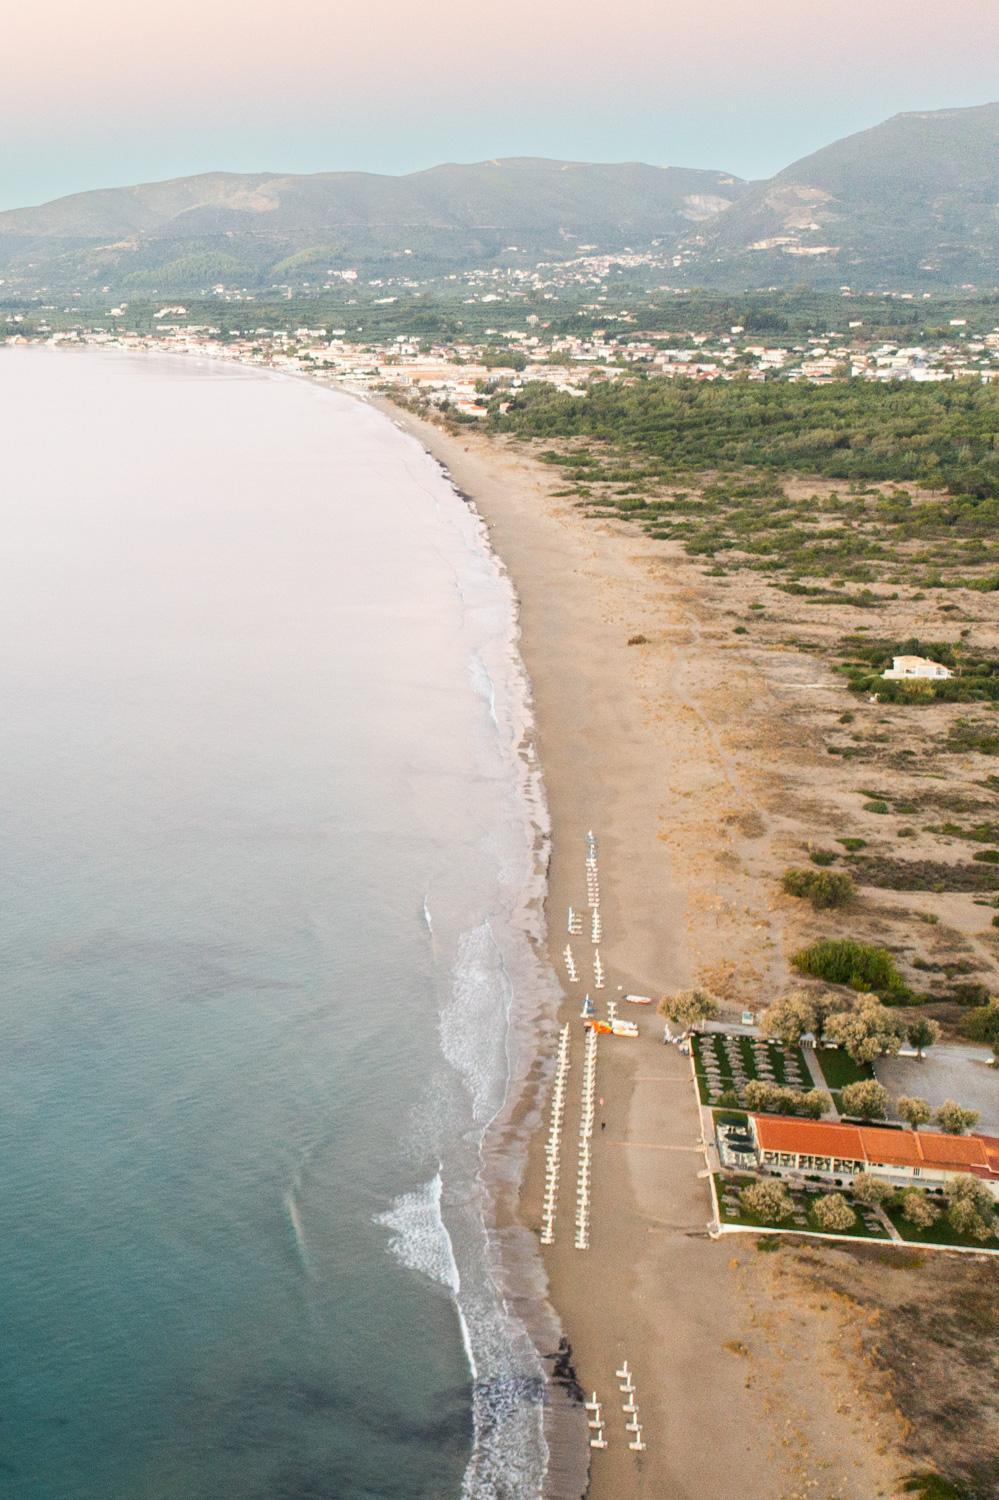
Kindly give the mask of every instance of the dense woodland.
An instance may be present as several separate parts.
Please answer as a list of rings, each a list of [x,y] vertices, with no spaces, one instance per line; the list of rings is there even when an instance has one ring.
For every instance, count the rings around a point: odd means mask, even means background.
[[[940,383],[838,381],[822,386],[803,383],[695,382],[652,379],[623,384],[593,384],[581,398],[538,384],[528,386],[494,422],[499,429],[530,437],[588,438],[622,447],[642,458],[633,480],[672,480],[694,471],[762,469],[775,473],[804,472],[835,479],[922,484],[976,500],[999,498],[999,388],[972,382]]]

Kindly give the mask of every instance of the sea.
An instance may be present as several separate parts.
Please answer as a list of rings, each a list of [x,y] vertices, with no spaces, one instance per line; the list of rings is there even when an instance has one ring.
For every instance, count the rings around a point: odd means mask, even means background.
[[[551,1022],[556,987],[540,953],[547,820],[517,639],[516,600],[477,514],[420,444],[373,405],[305,380],[206,360],[108,350],[0,347],[0,1216],[0,1494],[7,1500],[342,1500],[536,1496],[546,1468],[542,1365],[504,1260],[488,1166],[520,1080]]]

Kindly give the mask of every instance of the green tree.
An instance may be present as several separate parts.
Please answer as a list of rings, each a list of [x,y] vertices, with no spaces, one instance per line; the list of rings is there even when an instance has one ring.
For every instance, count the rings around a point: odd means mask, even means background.
[[[870,1207],[881,1206],[894,1196],[894,1189],[890,1184],[867,1173],[862,1172],[853,1178],[850,1189],[852,1196],[859,1202]]]
[[[931,1109],[928,1101],[917,1097],[899,1096],[895,1102],[895,1113],[914,1130],[930,1122],[931,1116]]]
[[[935,1121],[943,1132],[959,1135],[972,1128],[977,1122],[979,1118],[978,1111],[961,1107],[954,1100],[948,1100],[937,1109],[935,1116]]]
[[[971,1176],[954,1180],[946,1190],[948,1221],[956,1233],[969,1236],[980,1242],[984,1242],[994,1234],[996,1229],[996,1204],[988,1188]]]
[[[664,997],[659,1003],[658,1009],[660,1014],[688,1031],[701,1022],[715,1019],[719,1011],[719,1001],[706,991],[693,988],[675,992],[673,995]]]
[[[759,1181],[741,1190],[740,1195],[740,1203],[746,1212],[766,1222],[782,1222],[794,1213],[794,1202],[784,1185],[776,1181]]]
[[[780,1091],[777,1085],[766,1080],[752,1079],[746,1083],[743,1094],[747,1109],[756,1112],[777,1112],[779,1105],[779,1097]]]
[[[941,1027],[939,1023],[930,1018],[919,1016],[906,1025],[906,1038],[911,1046],[915,1048],[919,1057],[922,1058],[926,1048],[936,1043],[941,1035]]]
[[[833,1102],[831,1096],[827,1091],[816,1088],[802,1093],[799,1109],[799,1113],[809,1118],[818,1119],[830,1110]]]
[[[825,1037],[842,1045],[852,1059],[859,1064],[872,1062],[879,1056],[897,1052],[901,1046],[902,1030],[899,1019],[889,1010],[878,1003],[876,996],[860,996],[854,1008],[831,1016],[825,1026]]]
[[[876,1079],[858,1081],[845,1086],[841,1091],[842,1113],[866,1119],[885,1119],[890,1098],[887,1091]]]
[[[814,1216],[821,1229],[830,1232],[844,1232],[856,1225],[856,1214],[840,1193],[832,1193],[818,1198],[813,1205]]]
[[[903,1191],[899,1198],[899,1206],[904,1219],[918,1229],[929,1229],[937,1220],[940,1213],[924,1192],[913,1188]]]
[[[820,1037],[827,1017],[836,1007],[838,1003],[835,997],[798,988],[778,998],[763,1012],[759,1023],[765,1035],[776,1038],[788,1046],[796,1045],[807,1031]]]

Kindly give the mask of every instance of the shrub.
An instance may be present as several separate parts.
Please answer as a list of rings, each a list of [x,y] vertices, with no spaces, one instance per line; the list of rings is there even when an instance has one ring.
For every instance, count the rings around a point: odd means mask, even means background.
[[[817,1198],[813,1206],[814,1216],[821,1229],[831,1232],[845,1232],[856,1224],[856,1215],[841,1194],[834,1193]]]
[[[884,815],[889,813],[889,807],[887,803],[880,800],[867,802],[863,806],[863,810],[875,814]]]
[[[837,840],[848,852],[855,852],[867,847],[867,840],[859,837],[844,837]]]
[[[851,939],[830,939],[817,942],[795,954],[791,961],[798,971],[829,982],[846,985],[859,991],[868,991],[880,994],[903,995],[907,990],[890,953],[885,949],[863,944]]]
[[[738,1108],[741,1102],[738,1093],[734,1090],[730,1089],[726,1089],[719,1094],[715,1102],[720,1107],[734,1109]]]
[[[999,1039],[999,998],[993,997],[988,1004],[978,1006],[969,1012],[963,1027],[965,1035],[972,1040],[990,1044]]]
[[[809,857],[812,863],[821,867],[826,867],[834,863],[838,856],[835,852],[821,849],[810,851]]]
[[[747,1213],[769,1222],[780,1222],[790,1217],[794,1211],[794,1202],[784,1186],[777,1181],[761,1181],[742,1189],[740,1193],[740,1204]]]
[[[843,907],[851,902],[855,894],[855,885],[848,873],[823,870],[810,871],[791,868],[785,871],[782,881],[783,890],[789,895],[809,900],[815,909],[825,909]]]
[[[642,645],[647,643],[647,637],[643,634],[639,633],[629,637],[627,643],[629,646]]]

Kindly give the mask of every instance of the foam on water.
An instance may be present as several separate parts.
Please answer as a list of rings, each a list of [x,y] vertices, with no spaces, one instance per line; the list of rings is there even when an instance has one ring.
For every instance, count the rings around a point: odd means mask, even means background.
[[[496,688],[488,669],[480,653],[476,651],[470,657],[470,674],[475,691],[479,694],[488,705],[490,717],[495,727],[499,729],[499,722],[496,709]]]
[[[505,1051],[511,988],[500,948],[496,942],[488,919],[460,936],[454,967],[452,992],[441,1013],[439,1027],[443,1054],[462,1080],[470,1096],[474,1121],[481,1126],[487,1125],[501,1105],[506,1086]]]
[[[389,1210],[376,1216],[375,1222],[393,1232],[387,1247],[402,1265],[445,1287],[457,1298],[460,1290],[460,1278],[451,1241],[441,1213],[443,1182],[439,1169],[435,1176],[416,1190],[399,1195]]]

